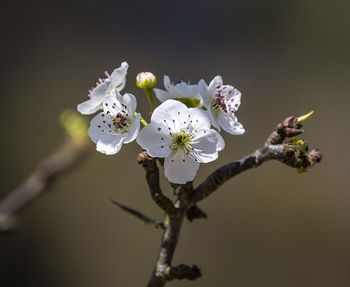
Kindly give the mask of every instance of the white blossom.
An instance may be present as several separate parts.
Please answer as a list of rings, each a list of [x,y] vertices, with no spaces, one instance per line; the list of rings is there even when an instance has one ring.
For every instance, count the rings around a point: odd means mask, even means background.
[[[204,80],[200,80],[198,84],[202,97],[203,101],[203,105],[207,108],[207,112],[210,119],[212,125],[219,130],[222,128],[227,132],[234,135],[242,135],[245,131],[241,123],[239,123],[237,118],[234,113],[236,112],[241,102],[241,93],[236,89],[232,86],[228,85],[223,85],[223,82],[221,76],[216,76],[211,82],[208,87]]]
[[[91,121],[88,133],[91,139],[96,145],[96,150],[107,155],[115,154],[120,151],[122,144],[126,144],[135,140],[139,132],[141,116],[139,113],[135,113],[137,103],[136,102],[136,98],[131,94],[126,93],[122,96],[117,90],[112,90],[112,91],[103,103],[103,111],[95,116]]]
[[[127,71],[129,66],[127,62],[122,62],[120,67],[116,68],[110,75],[107,71],[105,74],[106,78],[100,78],[94,87],[89,90],[89,95],[90,99],[78,105],[77,109],[80,113],[85,115],[92,114],[96,112],[101,109],[103,102],[114,89],[121,91],[125,87]]]
[[[191,107],[198,106],[202,105],[202,98],[199,89],[197,85],[190,85],[184,82],[181,82],[177,84],[173,85],[170,80],[169,76],[164,76],[163,80],[164,84],[165,90],[154,88],[154,92],[156,96],[160,102],[164,102],[169,99],[174,99],[186,103],[184,104],[190,103]]]
[[[138,144],[152,157],[165,158],[164,163],[164,167],[165,175],[170,182],[179,184],[183,184],[194,179],[200,163],[205,163],[213,161],[218,158],[218,152],[224,148],[224,140],[216,130],[210,128],[210,121],[203,110],[199,108],[188,108],[181,102],[174,100],[167,100],[155,109],[151,118],[151,123],[141,130],[137,140]]]

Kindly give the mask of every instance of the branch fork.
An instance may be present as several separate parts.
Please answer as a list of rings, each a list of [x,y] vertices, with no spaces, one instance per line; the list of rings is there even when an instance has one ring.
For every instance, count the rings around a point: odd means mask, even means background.
[[[288,117],[277,126],[262,146],[252,153],[239,160],[231,162],[219,168],[213,172],[200,184],[194,189],[192,181],[184,185],[179,185],[170,183],[174,191],[174,202],[163,194],[159,182],[159,170],[157,164],[157,159],[151,157],[144,151],[139,154],[137,159],[138,163],[142,165],[146,173],[146,178],[153,201],[165,212],[164,229],[158,259],[150,280],[147,287],[160,287],[165,286],[167,282],[175,279],[180,280],[184,279],[193,280],[201,277],[201,271],[196,265],[190,266],[182,264],[176,266],[172,266],[172,260],[179,238],[182,225],[185,217],[191,222],[196,219],[207,218],[207,215],[196,204],[208,197],[227,181],[244,171],[257,167],[270,160],[276,160],[299,171],[304,171],[321,161],[322,155],[318,149],[313,149],[310,151],[306,141],[294,138],[303,133],[302,126],[302,122],[309,118],[314,112],[308,114],[300,117]],[[162,166],[164,160],[158,159]]]

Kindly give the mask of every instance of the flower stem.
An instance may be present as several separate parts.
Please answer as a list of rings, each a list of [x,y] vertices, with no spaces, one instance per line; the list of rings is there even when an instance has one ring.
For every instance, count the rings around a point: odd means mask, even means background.
[[[144,118],[143,120],[142,116],[140,122],[144,127],[148,125],[148,123]],[[135,112],[134,115],[137,116],[137,112]]]
[[[154,91],[153,93],[153,88],[148,88],[150,89],[144,89],[145,92],[148,98],[149,103],[152,111],[153,112],[155,108],[154,101],[154,96],[153,98]]]
[[[140,123],[144,126],[144,127],[148,125],[147,121],[145,120],[141,117]]]

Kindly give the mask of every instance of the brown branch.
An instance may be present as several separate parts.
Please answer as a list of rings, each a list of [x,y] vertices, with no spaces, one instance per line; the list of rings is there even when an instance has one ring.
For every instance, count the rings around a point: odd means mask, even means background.
[[[78,142],[70,138],[68,138],[64,143],[62,147],[46,159],[42,161],[29,177],[18,187],[10,193],[0,202],[0,231],[8,231],[13,229],[17,224],[17,219],[16,221],[17,214],[30,204],[51,187],[58,175],[71,169],[87,155],[90,149],[87,143],[82,141]]]
[[[156,267],[147,286],[150,287],[160,287],[165,286],[166,283],[175,279],[180,280],[185,279],[194,280],[200,277],[201,275],[200,269],[196,266],[189,266],[182,264],[178,266],[172,266],[172,260],[179,238],[182,224],[190,204],[187,191],[181,187],[178,187],[176,191],[176,201],[175,205],[178,205],[178,212],[171,215],[166,215],[164,223],[165,229],[162,239]]]
[[[251,154],[237,161],[232,162],[219,168],[207,177],[208,178],[193,190],[192,182],[182,185],[171,184],[174,190],[175,196],[175,203],[162,195],[159,185],[159,173],[155,159],[150,158],[145,152],[140,154],[142,160],[138,161],[143,164],[146,171],[147,182],[150,188],[153,200],[166,212],[164,224],[165,230],[162,238],[161,245],[155,269],[147,286],[150,287],[161,287],[165,286],[167,282],[176,279],[180,280],[182,279],[195,280],[201,276],[201,272],[197,266],[188,266],[182,264],[176,267],[172,266],[172,260],[178,242],[182,224],[185,216],[193,213],[195,218],[206,217],[206,214],[199,209],[196,204],[218,189],[224,183],[242,172],[252,168],[257,167],[269,160],[277,160],[287,165],[297,169],[303,171],[312,166],[321,160],[322,156],[319,151],[315,149],[308,152],[308,146],[306,142],[300,139],[291,141],[284,143],[287,138],[291,138],[303,132],[300,128],[302,127],[300,118],[293,117],[289,117],[278,125],[269,137],[264,145]]]
[[[207,197],[216,190],[224,183],[238,174],[248,169],[252,168],[257,167],[266,161],[272,159],[272,155],[268,146],[264,146],[253,153],[241,159],[242,160],[235,161],[219,168],[207,177],[204,182],[199,185],[191,194],[191,200],[196,203],[202,200]]]
[[[300,117],[299,118],[292,116],[290,116],[276,126],[275,130],[272,132],[266,141],[266,144],[276,145],[278,144],[282,144],[286,138],[290,137],[288,138],[294,137],[304,132],[301,128],[302,128],[302,122],[298,120]]]
[[[205,219],[207,218],[207,214],[200,208],[196,205],[192,205],[187,211],[186,216],[187,220],[191,222],[198,219]],[[193,185],[193,181],[190,181],[185,184],[181,185],[169,182],[170,185],[173,189],[175,194],[178,187],[181,186],[183,190],[184,188],[188,194],[191,194],[194,188]],[[158,162],[160,163],[163,168],[164,165],[164,159],[162,158],[157,158]]]
[[[157,205],[167,214],[173,214],[177,212],[177,211],[172,201],[162,193],[160,186],[159,179],[159,170],[155,159],[149,156],[146,152],[143,152],[138,155],[137,159],[138,163],[142,165],[146,172],[146,178],[151,194],[152,198]]]
[[[197,219],[207,219],[208,217],[207,215],[202,209],[197,206],[199,205],[192,205],[187,211],[186,218],[187,216],[188,221],[192,222]]]
[[[152,287],[165,286],[166,282],[171,280],[173,278],[170,278],[171,262],[177,245],[184,216],[180,214],[177,216],[166,216],[164,224],[165,226],[165,230],[162,238],[160,250],[156,266],[150,281],[148,284],[148,287]]]
[[[204,180],[198,187],[194,189],[190,196],[193,203],[197,203],[207,197],[227,181],[231,179],[242,172],[259,166],[265,162],[271,160],[277,160],[289,166],[297,169],[303,171],[317,163],[323,158],[319,150],[315,149],[309,152],[307,143],[303,140],[293,140],[286,143],[282,143],[288,138],[292,138],[299,134],[303,133],[302,126],[302,122],[296,117],[292,116],[286,118],[282,123],[278,124],[276,128],[268,138],[263,146],[251,154],[239,160],[230,163],[217,169]]]
[[[139,154],[137,160],[143,166],[146,172],[146,178],[151,194],[153,200],[165,213],[165,218],[163,224],[165,229],[162,238],[161,245],[155,269],[147,286],[150,287],[159,287],[164,286],[169,281],[176,279],[180,280],[185,279],[193,280],[201,276],[200,270],[195,266],[190,267],[186,265],[173,266],[171,265],[173,257],[178,241],[182,224],[190,204],[188,197],[188,191],[193,189],[192,183],[185,185],[172,185],[174,191],[175,199],[174,203],[162,193],[159,183],[159,170],[157,166],[156,159],[150,157],[145,151]]]

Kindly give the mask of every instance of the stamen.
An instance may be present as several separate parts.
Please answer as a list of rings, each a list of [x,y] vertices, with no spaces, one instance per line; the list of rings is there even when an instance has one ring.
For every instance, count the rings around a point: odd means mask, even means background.
[[[171,135],[172,140],[171,145],[171,149],[174,150],[182,149],[184,152],[188,154],[192,149],[191,145],[193,136],[192,134],[188,133],[183,130],[182,130],[179,132]]]
[[[128,114],[124,114],[118,113],[113,119],[113,124],[115,131],[116,132],[120,133],[124,133],[127,132],[131,123],[131,120],[129,116],[128,118]]]
[[[218,113],[221,111],[228,113],[228,111],[232,111],[231,107],[233,99],[228,99],[228,95],[233,92],[232,91],[230,88],[229,90],[227,86],[222,86],[220,87],[221,88],[217,87],[216,93],[211,99],[211,106],[214,111],[214,112]]]

